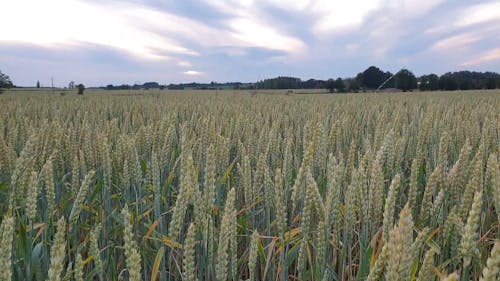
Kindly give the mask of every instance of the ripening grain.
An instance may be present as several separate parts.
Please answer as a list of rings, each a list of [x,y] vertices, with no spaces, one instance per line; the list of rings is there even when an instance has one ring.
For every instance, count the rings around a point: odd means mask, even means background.
[[[491,91],[444,93],[309,95],[248,94],[244,92],[217,92],[125,91],[112,94],[90,90],[85,96],[32,95],[18,92],[0,96],[0,265],[2,278],[9,280],[143,280],[270,280],[498,280],[499,218],[500,93]]]

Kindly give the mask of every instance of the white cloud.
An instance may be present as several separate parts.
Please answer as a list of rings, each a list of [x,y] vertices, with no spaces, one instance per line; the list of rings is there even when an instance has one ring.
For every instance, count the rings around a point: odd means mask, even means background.
[[[123,16],[125,16],[136,26],[140,27],[145,30],[149,30],[165,37],[172,37],[185,39],[200,46],[207,47],[232,45],[236,45],[239,43],[227,37],[227,33],[223,30],[220,30],[193,19],[176,15],[168,12],[149,9],[141,6],[137,6],[129,5],[129,9],[123,12]]]
[[[455,26],[461,27],[473,25],[487,22],[496,20],[500,20],[500,2],[496,1],[492,2],[483,4],[474,5],[467,8],[460,15],[455,23]]]
[[[266,1],[258,1],[267,4],[271,3],[275,8],[305,16],[306,19],[312,20],[312,25],[309,27],[313,33],[319,36],[335,31],[347,29],[360,25],[363,21],[368,13],[377,8],[383,0],[353,0],[349,1],[337,0],[270,0]]]
[[[155,60],[170,60],[179,56],[200,56],[199,47],[204,48],[237,47],[235,48],[258,47],[290,53],[301,53],[305,48],[305,44],[299,39],[285,34],[271,25],[254,18],[237,17],[225,21],[226,25],[220,28],[212,27],[199,21],[137,4],[112,2],[97,3],[93,2],[88,3],[81,0],[49,0],[45,1],[29,0],[11,0],[2,4],[2,9],[9,12],[0,16],[0,25],[10,27],[0,29],[0,42],[16,42],[36,44],[51,47],[77,46],[81,43],[100,45],[118,49],[142,59]],[[226,1],[212,1],[223,10],[230,9]],[[237,2],[242,12],[252,1]]]
[[[488,24],[488,28],[494,27],[498,30],[500,30],[500,2],[492,2],[468,6],[459,8],[461,9],[451,15],[447,15],[441,18],[436,25],[424,30],[424,34],[429,35],[439,35],[471,27],[476,28]]]
[[[222,13],[226,14],[226,18],[222,19],[221,21],[227,29],[223,35],[233,39],[233,44],[228,44],[224,47],[234,46],[232,47],[257,47],[286,52],[287,54],[296,55],[304,54],[308,46],[299,38],[279,29],[276,22],[286,22],[287,19],[277,18],[270,20],[262,17],[262,3],[266,1],[240,0],[203,0],[208,4]]]
[[[339,0],[270,0],[276,7],[284,10],[301,13],[314,21],[310,31],[319,36],[353,29],[367,23],[368,17],[371,13],[377,11],[383,16],[390,16],[394,18],[402,18],[407,19],[422,16],[429,12],[434,8],[441,4],[444,0],[353,0],[349,1]]]
[[[102,45],[123,50],[135,56],[145,59],[170,59],[172,54],[197,55],[197,52],[183,46],[175,40],[142,27],[140,23],[148,22],[148,10],[127,5],[102,7],[75,0],[50,0],[46,1],[26,0],[18,0],[14,1],[8,1],[2,4],[4,10],[9,12],[3,14],[0,18],[0,25],[10,27],[0,30],[0,41],[21,42],[60,47],[62,45],[81,42]],[[168,16],[164,20],[169,21]]]
[[[491,50],[490,50],[481,54],[480,55],[466,61],[461,64],[463,66],[473,66],[482,64],[487,63],[489,63],[500,60],[500,48],[496,48]]]
[[[478,34],[472,33],[464,33],[462,34],[453,36],[442,39],[438,41],[432,45],[431,50],[437,51],[448,52],[453,49],[455,50],[468,47],[469,45],[478,41],[483,38]]]
[[[459,66],[466,67],[483,65],[500,60],[500,48],[498,48],[498,44],[494,44],[496,38],[500,38],[500,29],[494,25],[486,25],[482,24],[477,26],[464,29],[457,28],[450,36],[442,36],[436,41],[425,51],[437,61],[442,59],[452,61],[454,66]],[[439,34],[431,34],[435,36],[439,36]]]
[[[490,40],[495,38],[499,38],[500,34],[500,28],[491,24],[490,26],[482,26],[473,29],[469,31],[460,33],[456,35],[449,36],[438,40],[431,46],[430,50],[435,51],[439,51],[447,53],[461,53],[465,51],[470,49],[474,46],[476,47],[480,47],[479,43],[486,42]]]
[[[313,33],[320,35],[349,28],[356,27],[362,24],[368,14],[380,6],[381,0],[368,0],[364,1],[356,0],[347,1],[339,0],[323,1],[315,1],[312,5],[311,9],[313,13],[317,15],[318,19],[312,28]]]
[[[240,18],[238,19],[231,20],[226,24],[232,29],[231,35],[238,40],[245,43],[246,46],[260,47],[275,50],[283,51],[289,53],[293,53],[300,54],[306,49],[306,45],[299,39],[289,36],[281,34],[275,29],[267,25],[252,20],[250,19]]]
[[[187,70],[189,71],[185,71],[182,73],[190,76],[199,76],[204,74],[203,72],[192,70]]]

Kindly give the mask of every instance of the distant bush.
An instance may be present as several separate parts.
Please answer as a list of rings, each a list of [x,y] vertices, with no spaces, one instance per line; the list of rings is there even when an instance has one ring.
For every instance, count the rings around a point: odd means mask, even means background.
[[[13,84],[9,76],[5,74],[0,71],[0,88],[9,88],[13,87]]]
[[[85,88],[85,86],[84,85],[80,83],[80,84],[77,85],[78,93],[78,95],[83,95]]]

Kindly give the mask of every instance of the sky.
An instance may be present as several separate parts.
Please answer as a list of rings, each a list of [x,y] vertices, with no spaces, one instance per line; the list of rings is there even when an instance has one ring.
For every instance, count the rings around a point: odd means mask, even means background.
[[[91,86],[104,86],[108,84],[129,84],[156,81],[162,84],[189,82],[225,82],[234,81],[251,82],[278,76],[323,79],[354,76],[373,64],[385,71],[397,72],[400,68],[408,68],[417,75],[432,73],[440,74],[450,71],[467,70],[500,72],[500,1],[450,0],[257,0],[118,0],[2,0],[0,22],[0,71],[10,76],[14,84],[21,86],[33,86],[39,80],[42,85],[49,86],[53,77],[55,86],[66,86],[71,81]]]

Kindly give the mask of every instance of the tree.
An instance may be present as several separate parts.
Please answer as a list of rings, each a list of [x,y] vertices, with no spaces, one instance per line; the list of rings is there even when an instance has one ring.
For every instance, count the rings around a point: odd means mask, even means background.
[[[439,77],[435,74],[430,74],[428,75],[424,75],[419,78],[419,87],[421,91],[434,91],[439,89]]]
[[[335,81],[332,79],[328,79],[326,83],[325,82],[325,87],[330,91],[328,92],[333,93],[335,89]]]
[[[310,79],[306,81],[303,81],[301,84],[301,88],[307,89],[311,89],[324,88],[325,86],[324,87],[325,82],[321,80]]]
[[[457,90],[458,88],[458,83],[455,77],[450,73],[446,73],[439,78],[439,86],[441,90]]]
[[[266,79],[262,81],[257,82],[257,88],[262,89],[297,89],[301,87],[301,83],[302,83],[301,79],[293,77],[280,76],[275,78],[270,79]],[[214,82],[207,86],[211,87],[216,86],[218,85]]]
[[[361,73],[358,74],[356,78],[361,85],[369,89],[376,89],[386,80],[393,75],[389,72],[384,72],[378,68],[374,66],[371,66]]]
[[[75,83],[76,82],[73,81],[69,82],[68,87],[70,89],[74,89],[75,87]]]
[[[342,77],[341,79],[340,77],[336,79],[334,85],[335,83],[335,88],[337,91],[338,92],[345,92],[346,87],[342,79]]]
[[[355,78],[348,78],[344,79],[345,83],[347,86],[347,91],[350,92],[358,92],[360,88],[358,80]]]
[[[497,81],[492,77],[488,77],[490,78],[487,78],[485,83],[486,89],[495,89],[497,85]]]
[[[481,89],[496,88],[500,80],[500,74],[493,72],[486,72],[464,71],[460,71],[456,72],[449,72],[442,75],[439,79],[439,86],[441,90],[458,90]]]
[[[36,86],[36,88],[40,88],[40,83],[41,82],[37,81]]]
[[[330,93],[337,92],[345,92],[346,90],[346,86],[343,80],[340,77],[334,80],[332,79],[327,80],[326,83],[324,83],[325,88],[329,90]]]
[[[156,89],[160,87],[159,83],[155,82],[147,82],[143,84],[143,88],[148,89]],[[214,83],[213,81],[212,83]]]
[[[83,95],[84,89],[85,91],[85,87],[84,85],[80,83],[80,84],[77,85],[78,93],[78,95]]]
[[[395,88],[395,80],[393,78],[395,77],[392,77],[393,75],[391,72],[387,71],[388,72],[385,72],[384,82],[382,83],[386,82],[385,83],[382,88]],[[391,78],[393,79],[388,79]]]
[[[8,75],[5,74],[0,71],[0,88],[9,88],[13,87],[13,84]]]
[[[401,69],[395,76],[394,78],[395,82],[394,81],[396,88],[397,88],[405,92],[410,91],[417,88],[417,80],[414,74],[410,71],[406,69]]]

